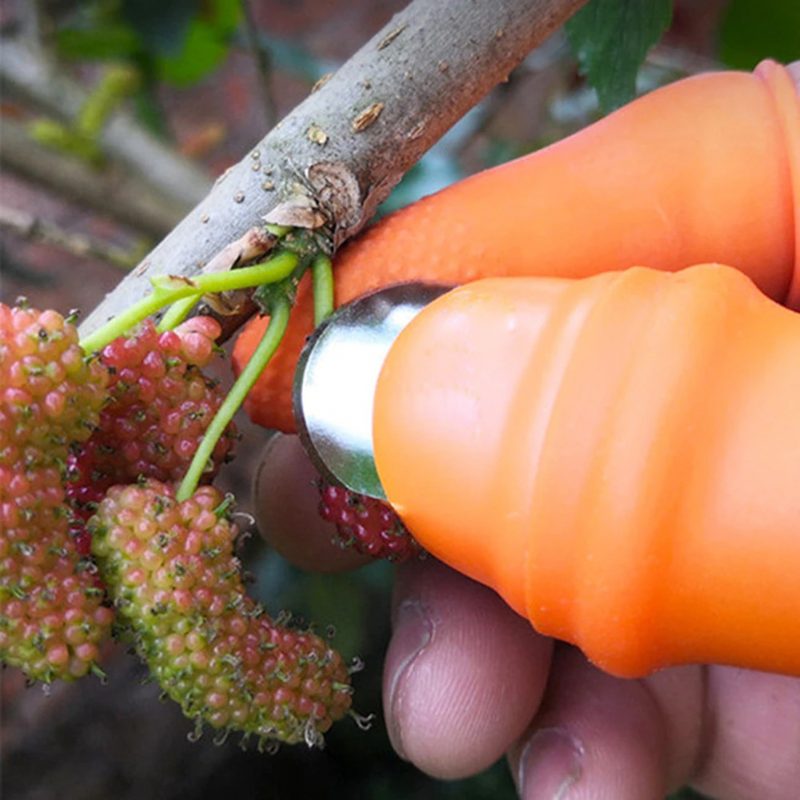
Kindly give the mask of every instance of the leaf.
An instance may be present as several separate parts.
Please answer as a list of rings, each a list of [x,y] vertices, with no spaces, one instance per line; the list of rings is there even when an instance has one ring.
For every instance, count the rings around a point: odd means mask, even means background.
[[[226,58],[229,48],[229,43],[219,37],[214,27],[199,19],[194,19],[190,24],[183,46],[175,56],[162,56],[156,60],[159,76],[164,80],[180,87],[184,87],[197,82],[215,69]]]
[[[227,56],[237,27],[241,18],[241,8],[239,0],[209,0],[199,4],[201,10],[189,21],[182,44],[179,50],[169,55],[158,57],[157,62],[158,71],[161,78],[178,86],[186,86],[197,82],[218,67]]]
[[[731,0],[721,24],[719,55],[723,62],[732,67],[750,70],[762,59],[769,58],[785,63],[800,59],[800,2],[796,0]]]
[[[207,0],[203,4],[206,8],[206,17],[213,25],[221,36],[230,36],[235,32],[241,20],[242,14],[241,0]]]
[[[567,22],[565,27],[570,46],[578,59],[581,69],[597,93],[601,110],[607,113],[635,98],[637,73],[649,50],[660,38],[670,24],[672,13],[672,0],[591,0]]]
[[[60,28],[56,34],[56,47],[61,57],[79,60],[113,60],[133,57],[141,51],[141,40],[133,29],[122,23],[111,22],[84,28]]]

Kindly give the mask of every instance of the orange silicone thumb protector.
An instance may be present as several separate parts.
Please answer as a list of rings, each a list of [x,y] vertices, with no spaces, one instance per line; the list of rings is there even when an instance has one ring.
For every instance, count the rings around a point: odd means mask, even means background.
[[[471,176],[384,219],[336,256],[337,302],[345,302],[394,281],[426,280],[455,285],[485,277],[522,276],[582,277],[641,264],[672,271],[705,262],[722,262],[747,273],[764,292],[778,301],[800,303],[800,124],[800,96],[786,67],[766,60],[752,73],[728,71],[697,75],[657,89],[573,135],[539,151]]]
[[[672,274],[641,268],[579,280],[534,278],[488,279],[453,290],[422,311],[392,346],[377,385],[374,422],[375,459],[387,497],[425,548],[454,568],[492,587],[541,632],[577,644],[595,664],[619,676],[641,676],[656,668],[683,663],[724,663],[800,676],[800,316],[764,297],[743,274],[726,266],[707,265]]]
[[[454,285],[486,277],[537,275],[575,278],[641,264],[668,271],[707,261],[728,263],[749,275],[768,296],[800,308],[800,99],[787,69],[767,60],[754,73],[720,72],[695,76],[656,90],[572,136],[522,158],[472,176],[381,220],[336,255],[336,302],[342,304],[388,284],[418,279]],[[292,430],[291,382],[297,358],[312,324],[310,282],[300,284],[297,309],[282,346],[252,391],[247,407],[254,421],[266,426]],[[254,320],[245,328],[234,349],[234,363],[242,367],[262,336],[267,320]]]

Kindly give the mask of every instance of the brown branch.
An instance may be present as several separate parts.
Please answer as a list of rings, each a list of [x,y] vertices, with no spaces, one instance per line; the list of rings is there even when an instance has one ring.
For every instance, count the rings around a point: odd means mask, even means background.
[[[230,242],[258,223],[281,202],[303,196],[327,217],[332,248],[359,231],[408,168],[497,83],[502,82],[519,62],[583,4],[581,0],[415,0],[280,123],[247,156],[218,180],[210,194],[90,315],[81,327],[86,334],[140,298],[149,288],[149,278],[158,273],[194,274]],[[382,104],[381,113],[365,128],[354,124],[366,110]]]
[[[166,198],[135,176],[128,174],[118,166],[112,165],[99,169],[93,169],[80,160],[44,146],[33,140],[24,126],[8,118],[0,116],[0,165],[81,204],[151,236],[161,237],[176,225],[185,212],[185,207],[176,201]]]

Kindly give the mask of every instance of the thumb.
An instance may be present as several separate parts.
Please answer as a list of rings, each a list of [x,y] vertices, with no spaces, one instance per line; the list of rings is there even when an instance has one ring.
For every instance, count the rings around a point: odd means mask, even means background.
[[[254,511],[258,528],[265,540],[282,556],[299,568],[315,572],[337,572],[353,569],[368,563],[371,559],[351,549],[344,549],[337,543],[335,526],[321,518],[318,512],[320,497],[316,482],[319,476],[296,436],[275,433],[267,442],[262,451],[255,475],[253,490]]]

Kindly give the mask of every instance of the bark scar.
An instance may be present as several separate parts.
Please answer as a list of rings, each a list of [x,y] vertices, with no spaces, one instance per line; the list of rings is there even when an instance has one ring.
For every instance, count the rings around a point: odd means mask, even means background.
[[[358,228],[363,217],[363,201],[361,188],[355,174],[348,165],[340,161],[331,161],[314,163],[307,169],[306,177],[316,196],[321,207],[332,224],[334,250]]]

